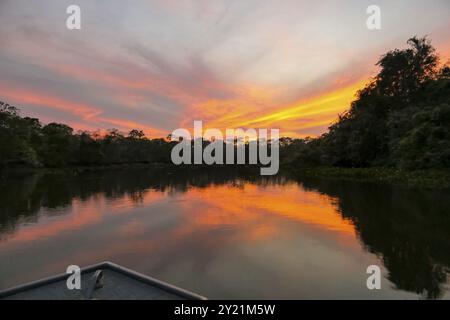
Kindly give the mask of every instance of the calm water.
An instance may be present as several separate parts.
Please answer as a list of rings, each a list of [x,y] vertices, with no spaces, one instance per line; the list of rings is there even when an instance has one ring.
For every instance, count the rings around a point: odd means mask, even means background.
[[[283,298],[294,299],[325,298],[404,299],[433,298],[450,299],[450,195],[445,192],[417,191],[367,184],[319,180],[294,180],[284,177],[269,179],[220,171],[192,174],[180,171],[129,170],[71,175],[35,175],[3,177],[0,181],[0,289],[65,271],[69,264],[86,266],[106,259],[212,298]],[[383,275],[381,291],[369,291],[366,287],[366,267],[373,264],[380,265]]]

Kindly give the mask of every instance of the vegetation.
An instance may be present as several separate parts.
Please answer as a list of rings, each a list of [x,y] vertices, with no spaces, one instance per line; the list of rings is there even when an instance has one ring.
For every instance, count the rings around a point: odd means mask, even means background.
[[[367,181],[393,185],[400,185],[413,188],[426,189],[450,189],[450,171],[443,169],[433,169],[411,170],[381,167],[363,168],[350,168],[328,167],[315,167],[313,168],[302,168],[296,172],[298,177],[321,178],[344,180],[363,181]]]
[[[351,105],[350,109],[339,117],[338,121],[331,126],[328,132],[316,139],[288,140],[284,161],[297,167],[325,166],[340,167],[392,167],[408,169],[450,168],[450,68],[446,65],[439,69],[439,59],[428,39],[415,37],[408,40],[409,48],[404,50],[393,50],[384,55],[377,64],[381,69],[367,86],[358,92],[357,98]]]
[[[428,39],[415,37],[408,40],[409,48],[403,50],[395,49],[382,56],[377,64],[380,68],[379,73],[357,94],[357,98],[346,112],[330,127],[328,132],[317,138],[298,139],[282,138],[280,142],[280,159],[283,166],[296,168],[327,167],[360,168],[387,167],[405,170],[450,169],[450,68],[446,65],[440,67],[438,56]],[[116,129],[111,129],[104,136],[97,133],[75,132],[67,125],[55,123],[44,125],[37,119],[20,116],[17,108],[6,103],[0,102],[0,167],[42,167],[91,166],[143,163],[170,163],[170,152],[175,142],[164,139],[148,139],[141,130],[131,130],[126,136]]]
[[[20,116],[17,108],[0,101],[0,167],[40,167],[93,166],[132,163],[166,163],[170,162],[171,143],[163,139],[147,139],[142,131],[132,129],[126,137],[116,129],[111,129],[103,136],[98,133],[80,132],[74,133],[72,128],[64,124],[52,123],[43,126],[38,119]]]

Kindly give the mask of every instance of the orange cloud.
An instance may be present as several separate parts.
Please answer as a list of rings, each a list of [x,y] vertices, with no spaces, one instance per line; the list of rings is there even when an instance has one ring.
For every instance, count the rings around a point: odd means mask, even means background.
[[[9,101],[19,104],[27,104],[37,106],[42,106],[58,110],[64,111],[82,118],[88,120],[96,117],[102,113],[101,108],[85,104],[65,100],[61,98],[43,94],[29,90],[23,90],[0,84],[0,95]]]
[[[100,122],[112,124],[116,128],[120,130],[128,131],[132,129],[136,129],[143,130],[147,136],[159,137],[163,137],[167,136],[167,132],[163,130],[158,129],[133,121],[121,119],[113,118],[103,118],[105,117],[99,118]]]
[[[280,95],[276,90],[268,91],[258,88],[253,88],[252,94],[239,97],[233,100],[209,100],[191,108],[190,114],[195,114],[195,119],[204,120],[204,128],[218,128],[222,129],[231,128],[279,128],[283,136],[301,137],[315,135],[310,133],[300,133],[316,127],[327,127],[336,119],[338,115],[348,109],[355,98],[356,92],[366,84],[368,80],[360,80],[350,83],[347,79],[333,83],[331,88],[325,92],[301,99],[293,103],[277,106],[276,101]],[[188,116],[180,125],[189,128],[192,124],[193,116]]]
[[[89,130],[95,130],[99,128],[95,127],[99,123],[107,124],[111,124],[117,127],[117,129],[127,131],[133,129],[141,129],[149,136],[160,137],[164,137],[167,135],[166,131],[155,128],[144,124],[129,120],[109,117],[99,117],[103,112],[100,107],[69,101],[61,98],[40,93],[30,90],[24,90],[0,84],[0,96],[6,100],[16,104],[24,104],[54,109],[69,113],[77,116],[88,123],[69,122],[69,125],[75,125],[76,129]]]

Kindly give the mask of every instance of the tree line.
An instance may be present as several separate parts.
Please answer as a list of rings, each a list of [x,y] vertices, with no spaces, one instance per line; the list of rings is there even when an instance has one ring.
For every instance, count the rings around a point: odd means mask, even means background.
[[[164,163],[170,161],[170,151],[172,147],[170,143],[164,139],[147,139],[141,130],[132,130],[126,135],[115,129],[109,130],[104,134],[81,131],[75,133],[73,129],[65,124],[51,123],[43,126],[38,119],[27,117],[21,117],[17,108],[6,103],[0,101],[0,167],[39,167],[92,166],[131,163]]]
[[[297,167],[332,166],[341,167],[395,167],[411,169],[450,168],[450,69],[447,64],[441,67],[438,54],[429,39],[414,37],[408,40],[408,48],[389,51],[376,63],[380,70],[357,95],[349,110],[339,116],[326,133],[317,138],[294,139],[286,137],[280,139],[280,160],[282,165]],[[108,130],[105,135],[83,131],[74,132],[72,128],[64,124],[54,123],[44,125],[36,118],[22,117],[17,108],[4,102],[0,102],[0,167],[40,167],[90,166],[138,163],[171,163],[170,153],[175,143],[166,138],[148,139],[142,130],[133,129],[126,135],[115,129]]]
[[[448,65],[440,66],[439,57],[429,39],[413,37],[407,41],[409,48],[402,50],[396,49],[384,54],[377,63],[380,69],[377,75],[362,89],[357,93],[357,97],[348,111],[340,115],[336,122],[330,126],[328,132],[315,139],[287,139],[287,148],[284,148],[284,161],[297,166],[378,167],[395,167],[409,169],[450,168],[450,69]]]

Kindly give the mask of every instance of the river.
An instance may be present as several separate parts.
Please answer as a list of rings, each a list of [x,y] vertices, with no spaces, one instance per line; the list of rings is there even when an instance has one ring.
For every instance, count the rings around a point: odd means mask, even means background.
[[[108,260],[213,299],[414,299],[421,298],[450,299],[450,195],[444,191],[415,190],[385,185],[335,180],[301,179],[281,174],[270,179],[251,174],[214,170],[192,172],[172,169],[125,170],[90,172],[75,174],[9,174],[0,179],[0,289],[64,272],[68,265],[84,266]],[[371,265],[379,266],[381,271],[381,290],[367,289],[367,268]]]

